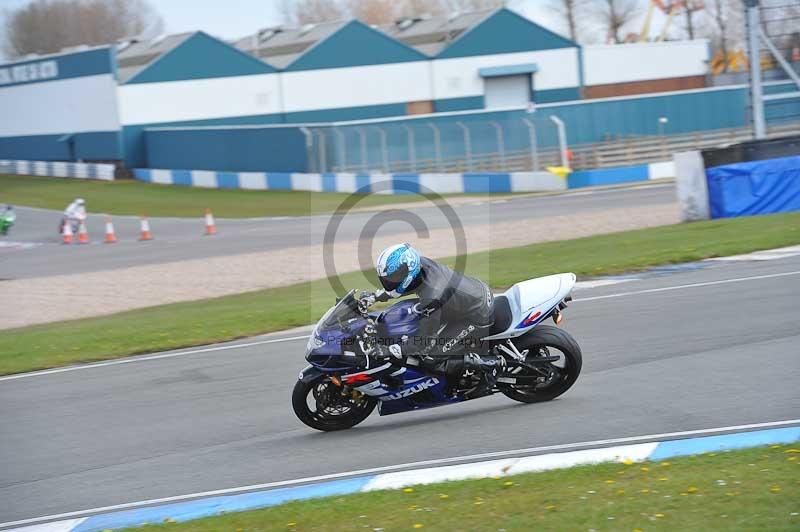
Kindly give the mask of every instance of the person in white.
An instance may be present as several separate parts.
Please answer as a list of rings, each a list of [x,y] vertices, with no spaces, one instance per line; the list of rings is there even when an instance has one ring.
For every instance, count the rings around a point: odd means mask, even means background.
[[[86,219],[86,215],[85,200],[82,198],[77,198],[72,202],[70,203],[64,211],[64,223],[69,223],[74,225],[78,224]]]

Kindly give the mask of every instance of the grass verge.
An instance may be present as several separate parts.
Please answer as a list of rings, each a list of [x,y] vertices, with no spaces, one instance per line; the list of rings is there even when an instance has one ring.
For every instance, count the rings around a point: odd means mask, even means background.
[[[76,196],[85,198],[90,211],[110,214],[182,217],[196,217],[202,215],[206,208],[211,208],[216,216],[226,218],[237,218],[275,216],[298,216],[334,212],[349,194],[345,193],[323,193],[296,191],[265,191],[230,189],[211,189],[153,184],[132,180],[105,181],[75,180],[41,177],[0,175],[0,197],[4,203],[59,210],[63,210]],[[379,205],[420,201],[422,197],[415,195],[380,195],[374,194],[366,197],[358,204],[359,208]]]
[[[500,478],[442,483],[401,490],[385,491],[290,503],[266,509],[234,513],[187,522],[145,526],[135,529],[144,532],[163,530],[183,532],[305,530],[328,531],[359,530],[491,530],[514,531],[619,530],[632,531],[675,530],[798,530],[800,526],[800,458],[800,449],[774,446],[680,458],[668,461],[629,464],[611,463]]]
[[[72,363],[101,360],[128,355],[224,341],[312,323],[331,305],[334,295],[325,279],[300,284],[199,301],[158,306],[101,317],[12,329],[0,332],[0,375],[59,366]],[[580,276],[607,274],[644,269],[651,266],[692,261],[796,244],[800,244],[800,212],[776,215],[719,220],[654,228],[470,254],[467,263],[467,271],[487,280],[495,288],[502,288],[524,279],[570,270]],[[355,272],[341,277],[346,287],[368,287],[373,272]]]

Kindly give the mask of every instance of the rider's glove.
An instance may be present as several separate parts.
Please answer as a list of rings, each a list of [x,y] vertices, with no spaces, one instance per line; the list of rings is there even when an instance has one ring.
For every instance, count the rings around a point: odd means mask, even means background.
[[[376,298],[374,294],[369,292],[362,292],[358,300],[358,308],[360,313],[366,314],[371,306],[376,302]]]
[[[382,302],[386,302],[390,300],[391,298],[387,292],[383,289],[378,289],[380,290],[376,291],[374,295],[376,299],[376,301]]]

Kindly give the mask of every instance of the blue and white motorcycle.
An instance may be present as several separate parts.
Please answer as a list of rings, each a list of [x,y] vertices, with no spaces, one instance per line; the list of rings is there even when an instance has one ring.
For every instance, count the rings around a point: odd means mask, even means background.
[[[411,311],[416,299],[401,300],[382,312],[370,312],[361,305],[354,289],[340,299],[318,322],[307,344],[306,359],[310,364],[300,374],[292,395],[293,410],[303,423],[318,430],[331,431],[351,428],[366,419],[378,405],[380,416],[462,402],[500,392],[512,399],[526,403],[549,401],[566,392],[576,381],[581,371],[582,359],[580,347],[571,335],[556,326],[542,324],[549,318],[559,325],[575,282],[575,274],[566,273],[519,282],[494,300],[495,323],[476,352],[504,357],[495,385],[490,388],[472,371],[465,369],[458,378],[421,369],[422,364],[408,347],[419,330],[421,316]],[[379,341],[397,358],[378,362],[371,356]]]

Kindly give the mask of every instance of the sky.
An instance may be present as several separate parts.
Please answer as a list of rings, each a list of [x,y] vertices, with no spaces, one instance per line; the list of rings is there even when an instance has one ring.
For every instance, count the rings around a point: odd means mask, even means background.
[[[161,15],[165,22],[165,33],[178,33],[186,31],[201,30],[222,38],[235,38],[254,33],[259,29],[282,23],[281,6],[283,0],[148,0]],[[538,23],[552,29],[558,29],[558,22],[551,10],[545,8],[543,0],[509,0],[510,7]],[[19,8],[33,0],[0,0],[0,12]],[[653,19],[653,27],[660,27],[660,16]],[[0,24],[0,42],[5,40],[4,32]],[[640,0],[644,7],[649,0]]]

